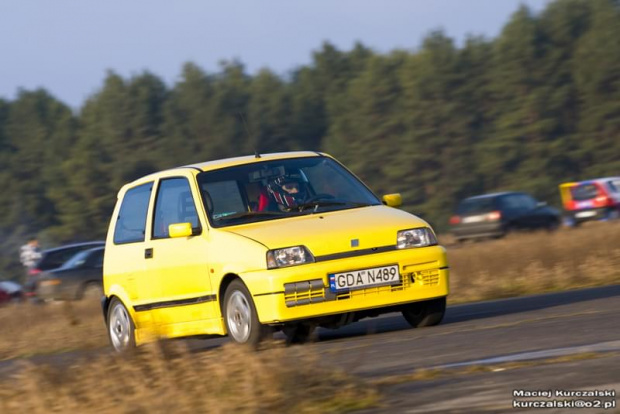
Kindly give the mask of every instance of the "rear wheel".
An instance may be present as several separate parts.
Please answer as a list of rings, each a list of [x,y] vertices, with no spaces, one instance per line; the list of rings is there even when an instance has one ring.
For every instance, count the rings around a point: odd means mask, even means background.
[[[247,344],[254,347],[271,333],[271,329],[267,326],[260,324],[255,306],[247,287],[239,280],[235,280],[227,287],[225,295],[223,312],[228,334],[232,340],[240,344]]]
[[[109,338],[112,345],[115,350],[120,353],[124,353],[130,351],[135,348],[135,327],[130,315],[123,303],[118,298],[113,298],[109,306],[107,321]]]
[[[103,290],[102,286],[96,283],[87,283],[82,289],[79,293],[76,299],[84,299],[90,302],[101,299],[103,295]]]
[[[401,310],[404,317],[411,326],[415,328],[420,327],[434,326],[439,324],[442,320],[444,316],[446,308],[446,297],[435,299],[425,301],[412,303],[407,305]]]
[[[560,225],[560,223],[559,219],[550,219],[547,224],[546,226],[546,230],[550,232],[553,232],[559,229]]]

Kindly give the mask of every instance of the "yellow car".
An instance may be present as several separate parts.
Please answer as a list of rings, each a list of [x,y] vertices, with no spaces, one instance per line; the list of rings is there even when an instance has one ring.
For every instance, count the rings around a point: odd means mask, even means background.
[[[227,335],[238,343],[254,345],[275,331],[282,330],[290,342],[304,342],[316,326],[336,328],[366,317],[399,310],[413,327],[437,325],[445,313],[449,272],[445,249],[438,245],[434,231],[422,219],[396,208],[402,202],[399,194],[386,195],[381,202],[363,183],[331,156],[314,152],[291,152],[274,154],[261,154],[184,166],[148,175],[122,187],[111,221],[105,246],[103,311],[112,345],[119,352],[153,339],[205,335]]]

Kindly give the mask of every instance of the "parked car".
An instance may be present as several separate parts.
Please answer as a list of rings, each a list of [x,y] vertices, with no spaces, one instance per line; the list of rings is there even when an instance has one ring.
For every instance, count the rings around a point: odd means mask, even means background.
[[[60,267],[49,271],[44,271],[39,274],[39,279],[37,284],[36,293],[37,298],[44,300],[77,300],[85,298],[92,298],[101,299],[103,292],[102,284],[103,266],[104,247],[97,247],[81,251],[77,253]]]
[[[15,282],[11,281],[0,281],[0,305],[14,301],[20,301],[23,296],[23,290],[21,285]]]
[[[399,310],[414,328],[439,324],[445,312],[449,269],[445,249],[438,245],[435,234],[426,221],[394,207],[401,205],[400,194],[385,195],[381,200],[347,169],[329,155],[313,152],[294,152],[275,154],[261,154],[184,166],[148,175],[121,187],[109,227],[104,260],[104,314],[111,343],[118,352],[156,338],[201,335],[227,335],[237,343],[255,345],[275,330],[282,330],[290,342],[306,341],[316,326],[336,328],[365,318]]]
[[[501,237],[514,230],[533,229],[541,229],[554,230],[561,224],[561,216],[558,210],[549,206],[545,202],[540,202],[530,195],[522,192],[502,192],[471,197],[464,199],[458,206],[455,214],[450,220],[452,234],[460,241],[467,239],[494,237]]]
[[[616,219],[620,217],[620,177],[608,177],[576,182],[563,183],[559,186],[564,212],[565,223],[570,226],[576,226],[587,221]]]
[[[40,272],[52,270],[60,267],[78,252],[96,247],[101,247],[105,246],[105,241],[91,241],[89,242],[75,243],[49,249],[43,251],[41,257],[33,268],[27,271],[27,281],[25,290],[27,296],[35,296],[36,288]]]

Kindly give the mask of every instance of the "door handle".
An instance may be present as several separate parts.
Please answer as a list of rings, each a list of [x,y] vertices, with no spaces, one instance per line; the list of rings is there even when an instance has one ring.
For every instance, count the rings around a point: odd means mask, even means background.
[[[153,249],[151,248],[146,248],[144,254],[145,259],[148,259],[153,258]]]

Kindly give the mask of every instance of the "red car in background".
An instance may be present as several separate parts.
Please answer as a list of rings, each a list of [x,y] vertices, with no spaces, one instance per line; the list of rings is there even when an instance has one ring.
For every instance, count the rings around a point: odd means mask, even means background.
[[[23,295],[22,286],[15,282],[11,281],[0,281],[0,305],[8,303],[14,301],[20,301]]]
[[[615,219],[620,217],[620,177],[608,177],[576,182],[564,183],[560,185],[560,192],[565,213],[564,216],[565,224],[572,227],[577,226],[585,221],[598,220],[606,220]]]

